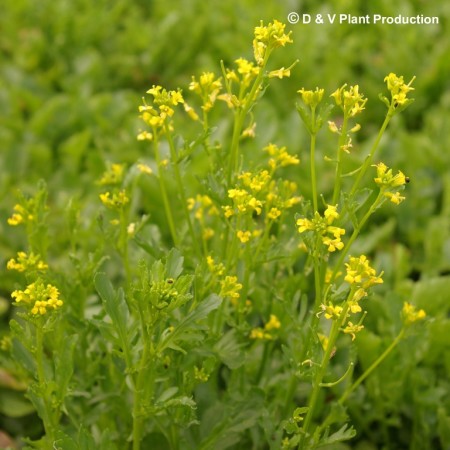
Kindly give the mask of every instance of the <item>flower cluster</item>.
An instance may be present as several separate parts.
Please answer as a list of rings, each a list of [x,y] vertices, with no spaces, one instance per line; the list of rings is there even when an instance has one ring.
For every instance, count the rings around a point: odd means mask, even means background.
[[[121,164],[114,163],[116,164],[110,164],[109,166],[102,176],[102,177],[98,182],[98,184],[103,186],[106,185],[118,185],[122,183],[124,175],[125,165]]]
[[[254,56],[258,66],[263,66],[265,61],[270,53],[273,49],[281,46],[283,47],[287,44],[293,42],[290,36],[291,32],[284,34],[285,26],[286,25],[274,19],[274,23],[270,23],[266,26],[263,25],[263,21],[261,21],[259,27],[255,27],[253,44]]]
[[[393,102],[395,106],[402,106],[406,104],[412,100],[407,98],[407,94],[415,88],[410,87],[416,77],[413,77],[408,84],[405,84],[403,76],[398,77],[395,73],[391,73],[385,77],[384,80],[387,84],[387,87],[391,93],[392,102]]]
[[[414,323],[415,322],[422,320],[426,317],[426,313],[423,309],[417,310],[416,307],[407,302],[404,302],[402,313],[403,319],[406,325],[410,325]]]
[[[324,89],[320,89],[317,87],[315,91],[302,89],[297,91],[297,92],[301,94],[301,97],[304,104],[312,108],[316,108],[318,104],[322,101],[324,93]]]
[[[377,284],[383,283],[382,277],[383,273],[376,275],[376,271],[370,266],[369,261],[365,255],[362,255],[358,257],[350,257],[349,262],[345,264],[346,266],[346,275],[344,279],[351,285],[355,287],[361,288],[365,290]]]
[[[280,328],[281,324],[279,320],[276,315],[272,314],[271,313],[269,321],[265,324],[264,328],[259,327],[252,329],[250,335],[250,339],[269,340],[273,339],[273,335],[269,332]]]
[[[174,90],[168,91],[160,86],[154,86],[146,92],[153,96],[153,102],[157,107],[152,106],[145,103],[139,107],[140,117],[146,124],[152,128],[153,133],[146,131],[142,131],[137,135],[138,140],[153,140],[160,131],[166,128],[170,131],[172,130],[171,119],[174,114],[174,110],[173,107],[184,101],[180,90]]]
[[[33,199],[28,199],[30,200],[25,204],[27,205],[17,204],[14,207],[14,212],[11,217],[7,219],[8,224],[12,226],[16,226],[21,224],[30,223],[34,222],[36,220],[36,216],[33,210],[34,202],[33,204]]]
[[[10,296],[15,299],[17,304],[22,303],[27,306],[31,306],[30,313],[33,315],[43,315],[50,311],[55,310],[62,306],[63,302],[59,297],[59,292],[57,288],[50,284],[45,285],[42,280],[39,279],[28,285],[25,290],[15,290]]]
[[[345,84],[330,95],[334,98],[336,105],[340,106],[341,108],[348,117],[353,117],[362,112],[367,101],[367,99],[363,99],[364,95],[359,92],[359,85],[352,86],[347,90],[345,89],[347,85]]]
[[[337,250],[341,250],[344,246],[344,244],[341,240],[341,236],[345,234],[345,230],[341,228],[332,225],[335,219],[339,218],[339,214],[337,211],[337,206],[327,205],[327,209],[324,211],[324,215],[322,216],[316,211],[313,219],[311,220],[304,218],[297,219],[298,232],[303,233],[307,231],[312,231],[320,235],[322,242],[327,248],[328,252],[333,252]]]
[[[271,157],[268,163],[271,170],[274,171],[280,167],[285,167],[291,165],[297,165],[301,162],[297,157],[290,154],[286,151],[286,147],[284,146],[280,148],[275,144],[271,143],[262,150],[266,151]]]
[[[260,73],[260,68],[256,66],[253,62],[249,61],[244,58],[239,58],[234,61],[238,69],[233,70],[227,69],[226,71],[225,78],[227,86],[227,93],[218,95],[217,98],[225,102],[229,108],[234,108],[242,106],[247,100],[247,98],[238,97],[232,93],[233,82],[240,86],[240,92],[242,92],[249,88],[252,83]]]
[[[408,176],[407,178],[400,170],[396,175],[393,175],[392,170],[387,167],[384,163],[381,162],[375,166],[377,171],[377,176],[374,180],[382,191],[384,196],[390,200],[393,203],[398,205],[406,198],[399,193],[396,188],[402,188],[409,180]]]
[[[224,298],[230,298],[232,304],[236,304],[240,296],[239,292],[243,286],[240,282],[239,284],[236,276],[227,275],[221,282],[221,289],[219,295]]]
[[[195,219],[199,222],[202,230],[203,238],[206,240],[210,239],[214,234],[214,229],[206,226],[206,222],[205,220],[207,216],[215,216],[219,215],[219,210],[215,205],[210,197],[206,195],[197,194],[195,198],[187,198],[187,206],[189,211],[193,211]]]
[[[244,189],[235,188],[228,190],[228,197],[233,200],[234,209],[232,206],[228,205],[222,207],[224,211],[225,217],[229,218],[230,217],[235,214],[250,213],[251,215],[254,211],[258,215],[260,215],[262,211],[262,202],[246,190]]]
[[[216,263],[214,259],[211,255],[206,256],[206,260],[209,272],[214,276],[219,276],[219,277],[223,275],[225,271],[225,267],[224,267],[223,263]]]
[[[300,197],[293,195],[298,187],[295,183],[285,180],[277,180],[272,179],[272,175],[269,171],[264,169],[254,173],[248,172],[244,172],[238,176],[239,185],[232,189],[228,190],[228,197],[233,200],[233,205],[226,205],[222,207],[226,218],[229,218],[234,215],[252,214],[261,215],[264,208],[266,212],[266,220],[274,220],[278,218],[284,209],[288,209],[301,201]],[[273,166],[280,165],[295,164],[298,160],[287,153],[284,148],[281,149],[271,144],[269,152],[274,156],[273,161]]]
[[[44,271],[48,269],[48,265],[40,259],[40,255],[36,255],[32,252],[28,255],[24,252],[20,251],[22,252],[18,252],[16,259],[12,258],[7,263],[7,270],[15,270],[19,272],[32,271]]]
[[[110,209],[115,210],[119,210],[128,204],[130,200],[125,191],[121,190],[113,193],[109,192],[103,193],[99,195],[100,199],[105,206]]]
[[[221,78],[215,78],[215,74],[211,72],[205,72],[200,76],[198,82],[194,76],[192,76],[192,81],[189,86],[189,89],[200,96],[203,103],[202,108],[206,113],[212,108],[222,87]],[[186,109],[186,104],[185,103],[185,109],[189,114],[189,105]],[[193,116],[190,117],[194,118]]]

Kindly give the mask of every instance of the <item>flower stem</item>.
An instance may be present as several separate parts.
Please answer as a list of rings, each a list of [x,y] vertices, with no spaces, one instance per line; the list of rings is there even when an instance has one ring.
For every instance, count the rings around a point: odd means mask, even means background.
[[[354,196],[359,186],[359,185],[367,170],[371,166],[376,150],[377,150],[382,137],[393,115],[391,111],[392,108],[389,108],[383,123],[375,140],[370,150],[369,154],[366,158],[358,173],[358,175],[350,192],[350,196]]]
[[[315,157],[316,135],[317,133],[312,133],[310,143],[310,161],[311,181],[313,204],[313,208],[314,212],[318,211],[318,205],[317,182],[316,176]],[[311,115],[312,128],[315,129],[315,108],[312,108]]]
[[[133,443],[132,450],[140,450],[141,439],[142,441],[144,415],[142,409],[142,402],[148,402],[153,386],[153,376],[150,377],[146,369],[149,364],[149,358],[151,354],[151,344],[149,334],[147,329],[147,325],[144,320],[142,312],[140,310],[141,327],[143,343],[143,350],[138,369],[137,379],[134,386],[133,411],[133,432],[132,430]]]
[[[344,403],[348,396],[377,368],[392,351],[396,347],[403,337],[405,332],[405,328],[403,327],[400,332],[394,340],[389,346],[371,365],[353,384],[346,389],[344,393],[338,401],[340,404]]]
[[[341,251],[340,256],[334,268],[332,275],[330,279],[329,285],[331,285],[335,279],[342,265],[345,258],[349,252],[353,243],[361,231],[366,222],[375,211],[378,207],[383,198],[382,194],[382,190],[380,190],[377,197],[369,209],[358,224],[354,229],[352,234],[349,240],[346,244],[343,250]]]
[[[298,450],[302,450],[304,447],[305,439],[307,438],[309,427],[310,427],[320,390],[322,386],[322,382],[326,372],[331,356],[333,350],[341,327],[346,318],[349,307],[349,301],[353,296],[354,292],[352,288],[338,319],[334,320],[332,326],[329,337],[327,346],[319,368],[316,373],[313,382],[313,390],[308,405],[308,409],[302,429],[304,434],[299,444]]]
[[[264,75],[264,71],[271,52],[269,48],[267,50],[257,76],[248,95],[247,95],[242,108],[236,110],[235,115],[232,139],[230,150],[230,156],[227,174],[227,185],[230,186],[233,181],[233,174],[237,173],[239,158],[239,142],[242,129],[245,118],[256,100],[256,94],[261,85],[262,80]],[[245,90],[241,89],[239,100],[242,100]]]
[[[201,253],[198,246],[198,242],[196,238],[192,222],[189,212],[187,204],[187,200],[185,192],[184,185],[182,180],[178,162],[177,158],[177,154],[174,142],[171,133],[166,126],[165,132],[169,145],[170,152],[175,174],[175,179],[177,187],[181,200],[183,213],[184,213],[188,226],[189,232],[191,236],[193,248],[199,256]]]
[[[175,226],[168,196],[162,168],[161,167],[161,159],[159,149],[158,142],[155,138],[154,143],[154,149],[155,157],[157,168],[157,172],[161,194],[163,201],[166,217],[168,222],[169,228],[174,245],[177,247],[179,246],[179,241]]]
[[[58,414],[54,414],[52,407],[49,401],[48,383],[46,380],[44,368],[43,341],[43,335],[42,322],[36,325],[36,359],[38,382],[44,407],[43,415],[42,419],[47,439],[52,447],[55,440],[55,433],[57,425],[55,420]]]
[[[347,136],[348,115],[344,113],[344,117],[340,135],[338,143],[337,158],[336,172],[334,190],[333,194],[332,205],[337,204],[339,200],[341,188],[341,182],[342,164],[341,162],[343,149]]]

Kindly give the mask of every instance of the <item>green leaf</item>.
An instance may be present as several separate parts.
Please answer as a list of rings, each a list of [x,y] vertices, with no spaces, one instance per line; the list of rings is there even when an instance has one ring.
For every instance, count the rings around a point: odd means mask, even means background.
[[[118,335],[121,349],[121,354],[131,365],[131,359],[129,353],[129,349],[130,345],[129,340],[128,329],[129,313],[128,306],[125,300],[124,292],[121,288],[116,292],[105,273],[97,273],[94,279],[95,286],[101,298],[106,311],[110,318]]]
[[[181,339],[182,335],[196,322],[205,318],[212,311],[218,308],[222,301],[221,297],[215,294],[212,294],[199,304],[197,308],[185,317],[175,328],[172,332],[164,337],[157,347],[157,352],[162,352],[174,342]]]
[[[347,428],[349,426],[345,423],[338,431],[327,437],[324,437],[320,440],[319,447],[322,446],[332,444],[339,442],[346,441],[352,439],[356,435],[356,431],[353,427]]]
[[[125,301],[123,289],[119,289],[116,293],[113,288],[113,287],[105,273],[97,273],[94,279],[94,283],[97,291],[101,297],[107,313],[118,330],[120,334],[126,335],[127,325],[129,314],[128,306]]]
[[[36,366],[35,359],[33,355],[17,338],[13,338],[12,341],[12,350],[11,350],[13,358],[17,362],[23,367],[33,376],[36,372]]]
[[[450,442],[450,416],[446,413],[445,408],[441,407],[438,410],[438,432],[441,443],[443,450]]]
[[[81,450],[80,448],[74,440],[69,436],[64,433],[60,430],[56,432],[55,441],[53,445],[53,449],[56,450]],[[92,449],[87,449],[90,450]]]
[[[180,252],[176,248],[172,248],[167,256],[166,263],[166,276],[170,278],[177,279],[182,272],[183,268],[184,257],[182,257]]]
[[[73,356],[76,343],[78,339],[78,335],[72,335],[67,337],[63,340],[62,345],[55,354],[54,358],[55,370],[55,380],[60,399],[62,402],[67,393],[68,385],[73,374]]]
[[[214,346],[214,351],[216,351],[219,358],[222,361],[232,370],[236,369],[244,364],[245,360],[245,356],[242,350],[243,344],[238,342],[236,334],[236,331],[232,329],[226,333],[224,335]]]
[[[34,406],[25,398],[23,393],[13,391],[4,389],[0,389],[0,413],[8,417],[15,418],[19,418],[27,415],[35,411]]]
[[[450,281],[450,276],[443,277],[438,277],[422,280],[416,283],[412,292],[411,303],[415,305],[419,308],[423,308],[428,316],[441,315],[446,315],[449,310],[449,303]]]

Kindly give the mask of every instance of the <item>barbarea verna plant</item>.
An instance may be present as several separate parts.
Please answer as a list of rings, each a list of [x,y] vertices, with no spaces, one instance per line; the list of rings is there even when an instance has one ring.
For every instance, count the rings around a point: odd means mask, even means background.
[[[221,66],[221,76],[208,71],[193,77],[187,90],[150,87],[139,111],[143,126],[137,137],[143,144],[143,159],[130,166],[108,162],[97,186],[99,215],[90,229],[75,203],[69,205],[66,220],[71,233],[66,262],[59,266],[51,251],[46,187],[43,183],[34,197],[21,196],[8,222],[13,227],[25,226],[28,247],[9,260],[6,269],[18,272],[17,287],[11,295],[18,310],[11,324],[11,338],[3,340],[2,349],[10,355],[9,365],[27,386],[27,394],[43,423],[43,438],[27,442],[28,448],[57,449],[169,449],[173,450],[244,449],[313,449],[352,439],[356,432],[349,423],[345,403],[397,345],[412,326],[426,315],[406,301],[402,310],[403,326],[394,341],[366,370],[354,376],[357,354],[354,342],[364,330],[365,306],[383,280],[383,272],[375,268],[369,256],[357,253],[354,245],[366,225],[385,203],[401,204],[408,177],[376,159],[379,143],[391,119],[411,104],[412,83],[390,72],[385,79],[390,97],[380,96],[388,111],[367,157],[349,173],[342,173],[346,156],[352,151],[352,138],[361,128],[356,118],[365,111],[368,102],[358,85],[343,85],[329,95],[322,89],[299,89],[298,111],[310,137],[309,156],[289,150],[281,143],[267,143],[257,164],[248,152],[256,129],[254,109],[271,82],[288,77],[295,64],[276,69],[270,67],[270,55],[293,42],[283,23],[276,21],[255,27],[252,60],[238,58],[232,68]],[[324,193],[319,191],[317,136],[327,127],[337,138],[335,157],[327,158],[335,178]],[[218,107],[229,111],[232,118],[229,139],[217,143],[213,125]],[[158,192],[161,212],[153,218],[142,201],[149,186]],[[310,192],[299,192],[297,169],[303,159],[309,160]],[[198,127],[198,138],[193,141],[183,140],[179,124],[188,118]],[[193,179],[190,168],[199,168]]]

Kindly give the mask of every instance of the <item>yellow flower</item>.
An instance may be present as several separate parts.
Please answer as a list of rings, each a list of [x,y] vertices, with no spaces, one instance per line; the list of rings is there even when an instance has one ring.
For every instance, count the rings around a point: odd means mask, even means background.
[[[137,140],[142,141],[146,140],[151,141],[153,140],[153,134],[147,131],[141,131],[137,136]]]
[[[104,173],[98,183],[101,185],[116,185],[121,183],[123,179],[124,172],[125,166],[124,164],[110,164],[108,168]]]
[[[40,255],[36,255],[32,253],[28,255],[24,252],[18,252],[17,259],[11,258],[7,263],[7,270],[16,270],[22,272],[29,270],[34,270],[45,271],[49,266],[40,259]]]
[[[333,252],[337,250],[342,250],[344,244],[341,240],[341,236],[345,234],[345,230],[341,228],[331,225],[335,219],[339,218],[339,215],[337,211],[337,206],[327,205],[327,208],[324,213],[323,218],[317,211],[312,221],[311,219],[301,218],[297,220],[298,232],[302,233],[306,231],[314,231],[320,235],[323,243],[327,248],[329,252]],[[333,238],[327,235],[332,234]]]
[[[327,223],[330,224],[336,219],[340,216],[339,215],[337,211],[337,205],[333,206],[334,205],[327,205],[327,209],[324,212],[324,216],[327,220]]]
[[[337,250],[342,250],[343,246],[344,248],[344,244],[340,239],[340,238],[335,239],[331,239],[331,238],[324,236],[326,237],[322,237],[322,241],[325,246],[327,246],[327,248],[329,252],[333,252]]]
[[[344,89],[348,86],[345,83],[342,87],[337,89],[331,96],[334,98],[336,105],[340,106],[344,112],[344,113],[349,115],[349,117],[353,117],[363,111],[364,107],[368,99],[363,99],[364,95],[359,92],[359,85],[351,86],[348,90]]]
[[[277,208],[273,207],[275,208],[271,208],[267,215],[269,219],[275,220],[281,215],[281,211]]]
[[[314,227],[313,223],[309,220],[305,218],[301,218],[297,220],[296,224],[298,227],[298,232],[301,233],[302,233],[308,230],[312,230],[315,228]]]
[[[245,75],[252,78],[256,77],[259,74],[260,68],[255,66],[254,63],[249,61],[244,58],[239,58],[235,60],[235,62],[238,68],[237,70],[241,75]]]
[[[362,325],[354,325],[353,323],[349,321],[347,325],[343,330],[344,333],[349,334],[350,334],[352,338],[352,342],[355,338],[355,334],[363,329],[365,327]]]
[[[278,167],[285,167],[289,165],[296,165],[300,163],[300,160],[295,156],[291,155],[286,151],[286,147],[279,148],[276,144],[270,144],[263,149],[263,150],[267,152],[272,157],[269,161],[269,165],[272,170],[274,170]]]
[[[334,121],[328,121],[328,126],[330,131],[334,133],[338,134],[341,132]]]
[[[209,255],[208,255],[206,259],[208,268],[210,272],[214,275],[218,276],[222,276],[225,270],[223,263],[220,263],[216,264],[213,257]]]
[[[399,105],[403,105],[408,102],[407,95],[410,91],[414,90],[411,85],[415,79],[415,75],[408,84],[405,84],[403,76],[398,77],[395,73],[391,73],[385,77],[384,80],[387,84],[387,87],[391,93],[392,101],[394,102],[395,106]]]
[[[204,229],[202,234],[203,238],[205,241],[210,239],[214,236],[215,232],[213,228],[208,227]]]
[[[237,236],[241,243],[245,243],[249,241],[252,235],[250,231],[244,231],[240,230],[238,231],[237,232]]]
[[[406,198],[403,196],[401,196],[399,192],[391,193],[393,192],[385,192],[384,195],[386,197],[393,203],[397,205],[401,203]]]
[[[184,102],[183,107],[184,105],[184,109],[189,116],[192,120],[197,121],[199,120],[199,117],[195,110],[186,102]]]
[[[251,332],[249,337],[251,338],[249,339],[270,340],[272,339],[272,337],[269,333],[265,332],[262,328],[253,328]]]
[[[138,170],[142,173],[150,175],[153,173],[152,169],[147,165],[142,163],[138,163],[137,166]]]
[[[285,77],[290,77],[290,68],[285,69],[283,66],[281,69],[275,70],[269,72],[269,78],[277,78],[281,79]]]
[[[361,255],[360,257],[349,257],[349,263],[345,264],[347,273],[344,279],[349,283],[357,285],[364,289],[366,289],[374,285],[384,283],[381,277],[382,273],[377,276],[375,270],[369,265],[369,261],[365,255]]]
[[[114,192],[111,197],[111,193],[109,192],[104,193],[99,196],[102,202],[107,208],[114,209],[119,209],[124,207],[130,201],[124,190],[118,192]]]
[[[220,296],[225,298],[227,297],[233,300],[237,300],[240,296],[239,291],[243,288],[242,284],[237,282],[237,276],[226,276],[224,280],[221,283],[221,287]]]
[[[306,106],[310,106],[312,108],[316,108],[318,104],[322,101],[324,93],[324,89],[319,89],[317,86],[315,91],[302,89],[297,91],[297,92],[301,94],[301,97],[303,102]]]
[[[9,225],[14,226],[16,226],[23,223],[30,222],[34,220],[34,215],[29,210],[25,209],[22,205],[18,204],[16,204],[13,209],[15,211],[12,215],[7,221]]]
[[[341,306],[335,306],[330,303],[329,304],[329,305],[322,304],[321,307],[322,312],[324,312],[325,318],[335,320],[339,318],[341,313],[343,309]]]
[[[263,25],[263,21],[261,21],[259,27],[255,27],[254,34],[253,46],[255,59],[258,65],[263,65],[267,52],[273,49],[293,42],[290,37],[291,33],[284,34],[285,26],[286,25],[274,19],[274,23],[270,23],[266,26]]]
[[[202,109],[207,112],[212,108],[222,87],[221,79],[215,79],[215,74],[211,72],[204,72],[200,77],[199,81],[193,76],[190,84],[189,89],[197,94],[202,98],[203,102]],[[191,116],[194,120],[199,120],[196,112],[194,116],[189,113],[192,108],[185,106],[185,109]]]
[[[264,328],[268,331],[275,329],[279,329],[281,327],[281,323],[280,322],[276,315],[272,314],[270,316],[269,322],[267,322]]]
[[[23,303],[27,308],[31,307],[30,312],[33,315],[44,315],[50,310],[55,310],[62,306],[63,302],[59,297],[59,290],[54,286],[50,284],[45,285],[39,278],[37,281],[28,285],[25,290],[17,290],[12,293],[11,296],[17,303]]]
[[[426,317],[426,313],[423,309],[417,310],[416,307],[411,304],[405,301],[403,307],[402,312],[403,318],[406,325],[410,325],[415,322],[422,320]]]

